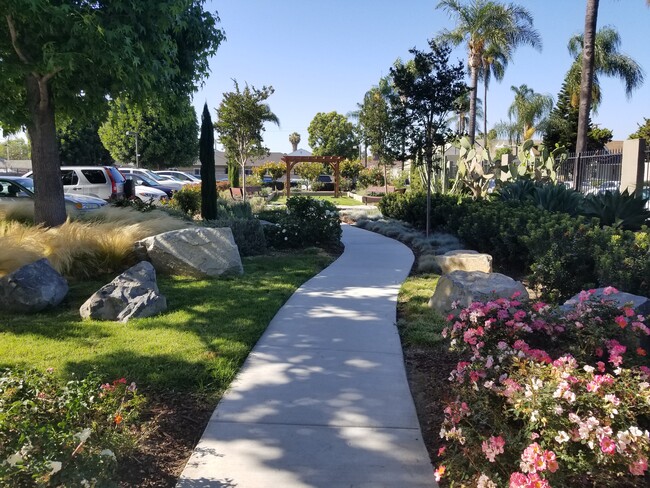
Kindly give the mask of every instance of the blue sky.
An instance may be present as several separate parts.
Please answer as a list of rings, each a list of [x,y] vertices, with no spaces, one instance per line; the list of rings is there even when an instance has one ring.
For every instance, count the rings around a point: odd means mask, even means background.
[[[193,99],[199,115],[206,100],[213,116],[224,92],[233,90],[232,78],[259,87],[270,84],[276,91],[267,101],[281,122],[281,127],[267,126],[264,143],[273,151],[290,152],[288,137],[294,130],[302,135],[301,147],[308,148],[307,126],[317,112],[335,111],[344,114],[356,109],[365,92],[385,76],[396,58],[410,59],[409,48],[427,49],[427,41],[446,27],[453,28],[453,22],[442,10],[436,10],[437,0],[221,0],[207,2],[207,8],[218,11],[227,39],[210,62],[212,73]],[[566,47],[569,37],[584,30],[585,0],[519,0],[532,14],[543,43],[542,52],[523,46],[516,51],[501,83],[492,82],[488,95],[488,126],[507,118],[507,110],[514,97],[509,87],[525,83],[536,91],[556,96],[572,60]],[[612,25],[619,31],[622,41],[620,50],[634,58],[645,70],[646,82],[627,100],[622,82],[616,79],[602,78],[603,102],[597,114],[591,116],[595,123],[613,130],[615,139],[625,139],[650,113],[650,10],[644,0],[601,0],[597,27]],[[451,58],[466,61],[465,48],[456,48]]]

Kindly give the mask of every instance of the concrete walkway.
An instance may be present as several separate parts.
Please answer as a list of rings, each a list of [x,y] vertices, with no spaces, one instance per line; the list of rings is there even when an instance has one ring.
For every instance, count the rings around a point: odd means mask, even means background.
[[[296,291],[274,318],[215,411],[177,486],[181,488],[199,487],[278,488],[394,488],[435,487],[432,468],[422,438],[406,376],[399,337],[395,326],[397,294],[412,265],[413,256],[409,249],[396,241],[367,231],[343,225],[344,253],[339,259]]]

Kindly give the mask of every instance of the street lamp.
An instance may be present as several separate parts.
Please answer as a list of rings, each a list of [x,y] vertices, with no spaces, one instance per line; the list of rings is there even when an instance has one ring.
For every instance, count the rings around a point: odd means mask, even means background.
[[[129,136],[133,135],[135,138],[135,150],[136,164],[136,168],[139,168],[139,162],[138,145],[139,133],[135,131],[126,131],[126,135]]]

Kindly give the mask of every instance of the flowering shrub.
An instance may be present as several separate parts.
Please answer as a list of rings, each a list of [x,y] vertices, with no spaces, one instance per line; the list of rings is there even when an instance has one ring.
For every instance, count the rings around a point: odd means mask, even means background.
[[[479,487],[641,486],[647,483],[650,449],[650,370],[647,366],[647,351],[640,346],[640,338],[650,333],[643,317],[627,306],[617,308],[611,300],[597,300],[591,292],[581,292],[579,304],[564,311],[557,311],[542,303],[524,305],[514,298],[473,304],[448,318],[451,325],[442,331],[461,359],[450,375],[453,395],[444,412],[445,416],[440,435],[448,441],[439,454],[442,460],[437,476]],[[606,296],[618,292],[611,287],[605,290]]]
[[[329,202],[304,196],[293,196],[288,199],[286,214],[274,225],[265,226],[265,231],[268,244],[276,248],[299,248],[314,245],[335,245],[340,242],[341,230],[338,210],[335,205]]]
[[[122,378],[111,383],[102,384],[93,374],[82,380],[74,380],[63,384],[54,377],[51,370],[46,373],[5,370],[0,375],[0,445],[2,449],[0,464],[0,483],[4,486],[105,486],[111,479],[117,464],[116,454],[121,454],[134,443],[131,425],[136,419],[143,401],[135,385]]]

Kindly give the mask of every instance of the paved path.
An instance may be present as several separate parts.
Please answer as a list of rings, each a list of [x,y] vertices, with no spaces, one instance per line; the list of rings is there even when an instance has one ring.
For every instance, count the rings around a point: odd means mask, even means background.
[[[275,488],[435,488],[432,468],[424,445],[406,377],[399,337],[395,325],[397,294],[412,265],[413,256],[408,248],[394,240],[349,226],[343,226],[344,253],[339,259],[296,291],[274,318],[215,411],[178,484],[178,488],[202,487]]]

